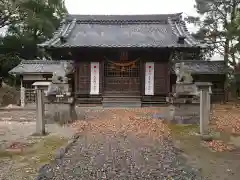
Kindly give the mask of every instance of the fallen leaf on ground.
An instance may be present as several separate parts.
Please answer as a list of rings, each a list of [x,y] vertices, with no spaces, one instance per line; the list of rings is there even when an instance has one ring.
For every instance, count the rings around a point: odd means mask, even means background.
[[[235,149],[234,146],[227,144],[220,140],[215,140],[208,142],[204,142],[204,145],[216,152],[218,152],[231,151]]]
[[[88,112],[91,116],[91,120],[85,121],[77,121],[71,125],[80,133],[84,131],[91,131],[91,133],[98,133],[121,134],[125,136],[128,134],[133,133],[139,137],[144,137],[149,136],[160,140],[165,137],[169,137],[170,131],[168,127],[164,124],[162,120],[156,119],[153,118],[153,114],[160,111],[156,108],[138,108],[134,109],[113,109],[101,112],[95,114],[95,119],[93,116],[94,113]]]
[[[240,108],[236,105],[232,104],[229,104],[225,105],[218,105],[214,107],[213,108],[211,115],[211,123],[215,129],[220,130],[218,131],[225,132],[235,134],[239,134],[240,136]]]

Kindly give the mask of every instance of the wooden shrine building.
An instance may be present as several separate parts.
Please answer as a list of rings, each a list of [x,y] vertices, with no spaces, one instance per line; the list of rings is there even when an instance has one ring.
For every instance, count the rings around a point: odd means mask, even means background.
[[[192,37],[188,31],[180,13],[176,14],[148,15],[68,15],[61,23],[60,27],[54,34],[53,38],[39,45],[39,47],[43,48],[51,55],[54,60],[65,60],[74,61],[75,71],[73,72],[74,76],[73,94],[78,102],[83,103],[101,103],[105,106],[120,106],[123,104],[129,104],[129,106],[140,106],[146,104],[157,104],[164,103],[167,97],[172,90],[176,78],[172,69],[175,62],[184,61],[191,71],[194,76],[196,81],[209,81],[213,82],[213,93],[215,93],[216,97],[221,98],[223,94],[224,81],[226,76],[225,65],[222,61],[205,61],[201,60],[201,54],[204,46]]]
[[[21,87],[23,87],[27,89],[31,89],[34,88],[33,85],[33,83],[38,82],[51,82],[52,76],[53,73],[57,71],[64,71],[62,67],[61,63],[67,63],[71,64],[73,62],[69,61],[62,61],[38,60],[22,60],[19,65],[18,65],[9,71],[9,74],[13,75],[17,75],[20,77]],[[70,74],[69,78],[71,85],[72,83],[72,77]]]

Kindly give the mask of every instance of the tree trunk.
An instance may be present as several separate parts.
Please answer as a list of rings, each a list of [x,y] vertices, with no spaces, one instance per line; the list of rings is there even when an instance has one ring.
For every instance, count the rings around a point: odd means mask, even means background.
[[[226,39],[224,47],[224,61],[227,66],[228,66],[229,60],[229,42],[230,44],[228,37],[226,37]],[[229,93],[228,92],[228,86],[229,82],[228,79],[228,75],[225,80],[224,86],[225,102],[229,101],[228,100]]]

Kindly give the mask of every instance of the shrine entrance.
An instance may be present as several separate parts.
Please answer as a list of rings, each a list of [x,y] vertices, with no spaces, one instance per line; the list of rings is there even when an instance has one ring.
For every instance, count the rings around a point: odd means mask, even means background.
[[[124,54],[122,54],[120,60],[121,61],[118,61],[106,60],[104,64],[104,91],[105,93],[116,94],[135,94],[139,95],[140,93],[140,59],[130,60],[124,59]]]

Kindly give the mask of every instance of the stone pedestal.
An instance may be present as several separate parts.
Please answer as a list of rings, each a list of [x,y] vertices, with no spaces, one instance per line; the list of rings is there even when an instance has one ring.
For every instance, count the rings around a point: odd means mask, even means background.
[[[174,97],[168,98],[171,100],[169,101],[170,105],[168,108],[168,121],[172,123],[179,124],[199,124],[199,121],[200,113],[198,92],[196,84],[192,83],[180,83],[175,85]]]
[[[191,96],[195,96],[199,93],[196,92],[198,92],[196,84],[192,83],[193,84],[189,84],[179,83],[180,84],[176,84],[175,91],[175,92],[177,96],[186,95]]]
[[[67,100],[63,101],[60,101],[48,102],[49,111],[48,114],[52,120],[53,119],[56,123],[57,122],[61,124],[66,124],[74,121],[77,120],[77,114],[75,108],[75,104],[73,102],[72,98],[69,98],[67,102]]]
[[[70,123],[77,119],[77,116],[74,105],[70,104],[66,104],[60,103],[62,104],[57,104],[58,109],[55,109],[53,112],[53,117],[54,121],[59,123],[61,124],[65,124]]]
[[[183,104],[173,104],[168,107],[168,116],[167,118],[168,122],[176,124],[199,124],[200,112],[199,105],[198,103],[192,104],[187,104],[181,103]]]

